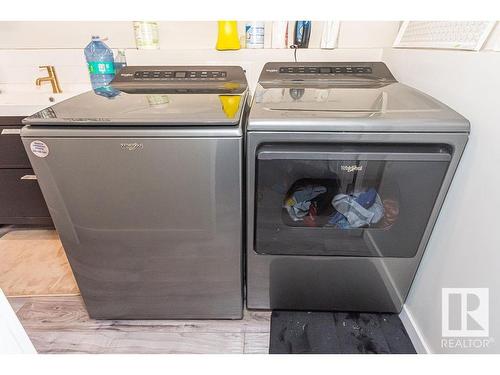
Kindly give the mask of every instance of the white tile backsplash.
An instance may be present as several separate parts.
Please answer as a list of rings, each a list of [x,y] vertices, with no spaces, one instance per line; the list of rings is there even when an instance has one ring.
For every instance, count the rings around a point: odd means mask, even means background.
[[[241,65],[247,72],[247,77],[252,89],[263,66],[267,61],[293,61],[293,49],[265,49],[229,51],[218,51],[214,49],[203,49],[197,50],[177,49],[148,50],[126,49],[127,64],[133,65]],[[85,60],[82,49],[47,49],[45,50],[0,50],[0,83],[21,84],[35,84],[36,78],[46,75],[46,71],[38,68],[39,65],[54,65],[63,91],[67,85],[82,83],[86,85],[90,83]],[[382,49],[336,49],[332,50],[310,49],[301,49],[297,51],[298,61],[380,61]]]
[[[68,83],[90,83],[83,53],[83,49],[47,49],[45,50],[0,50],[0,83],[33,83],[33,86],[37,77],[46,76],[47,73],[45,69],[38,69],[42,65],[51,65],[55,66],[57,75],[61,84]]]

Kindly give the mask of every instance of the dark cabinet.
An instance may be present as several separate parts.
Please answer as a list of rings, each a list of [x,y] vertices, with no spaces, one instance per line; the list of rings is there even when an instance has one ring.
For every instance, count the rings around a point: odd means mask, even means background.
[[[7,224],[29,224],[52,225],[52,221],[41,191],[25,150],[20,137],[20,130],[22,126],[22,117],[0,117],[0,225]]]

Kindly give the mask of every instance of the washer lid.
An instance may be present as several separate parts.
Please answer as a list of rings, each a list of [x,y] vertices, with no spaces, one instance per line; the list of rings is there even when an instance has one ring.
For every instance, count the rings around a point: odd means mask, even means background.
[[[170,126],[184,127],[215,126],[238,126],[246,100],[247,85],[243,70],[239,67],[176,67],[129,67],[122,69],[110,86],[103,87],[74,97],[38,112],[24,120],[24,124],[52,126]]]

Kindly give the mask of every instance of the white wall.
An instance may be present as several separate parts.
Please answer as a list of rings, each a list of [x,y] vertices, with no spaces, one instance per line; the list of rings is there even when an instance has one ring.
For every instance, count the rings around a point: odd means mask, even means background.
[[[228,51],[216,51],[214,47],[217,39],[217,25],[216,21],[194,22],[159,22],[160,38],[160,50],[149,51],[136,49],[132,22],[119,21],[105,22],[72,22],[26,21],[24,22],[0,22],[0,84],[21,84],[34,89],[34,79],[46,73],[39,70],[38,65],[54,65],[63,91],[68,92],[73,84],[90,84],[83,51],[93,33],[108,38],[107,44],[112,48],[126,49],[127,63],[133,65],[233,64],[242,66],[246,69],[250,87],[254,87],[263,64],[268,61],[293,61],[293,49],[271,49]],[[379,61],[381,57],[382,47],[391,45],[397,33],[399,22],[358,22],[352,21],[342,22],[339,37],[339,48],[334,50],[320,50],[319,45],[324,22],[314,21],[312,25],[312,32],[309,49],[300,50],[297,54],[299,61],[326,61],[330,60],[345,61]],[[271,22],[266,22],[266,44],[270,43]],[[237,23],[243,36],[244,21]],[[48,86],[37,90],[49,90]],[[291,31],[294,23],[290,21]]]
[[[430,351],[437,353],[453,352],[500,353],[500,240],[498,235],[500,220],[500,175],[498,167],[500,163],[500,53],[493,52],[436,51],[420,50],[384,49],[383,58],[397,79],[437,98],[469,119],[471,126],[470,139],[439,217],[407,300],[406,306]],[[442,287],[490,287],[490,336],[496,340],[487,350],[458,350],[441,348],[441,291]]]
[[[483,47],[483,50],[491,50],[500,51],[500,22],[497,22],[497,23],[494,28],[490,34]]]
[[[352,21],[345,21],[341,23],[339,34],[338,44],[339,48],[379,48],[392,46],[393,43],[397,35],[401,22],[395,21],[366,21],[362,22]]]

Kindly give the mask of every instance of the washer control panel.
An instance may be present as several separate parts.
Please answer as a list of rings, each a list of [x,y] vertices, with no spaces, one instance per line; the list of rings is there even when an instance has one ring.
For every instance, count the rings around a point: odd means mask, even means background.
[[[320,82],[324,83],[328,80],[347,81],[351,82],[357,80],[365,82],[368,80],[382,82],[397,82],[385,64],[381,62],[271,62],[265,64],[259,78],[260,83],[264,82],[268,83],[273,82],[293,81],[310,82]]]
[[[190,71],[181,70],[183,71],[165,70],[138,70],[133,75],[133,79],[136,80],[204,80],[217,80],[222,81],[227,78],[227,71],[202,70]]]
[[[110,84],[116,89],[129,93],[148,92],[153,91],[158,92],[181,93],[243,93],[247,88],[247,83],[244,70],[238,66],[128,66],[121,69],[116,75]]]

